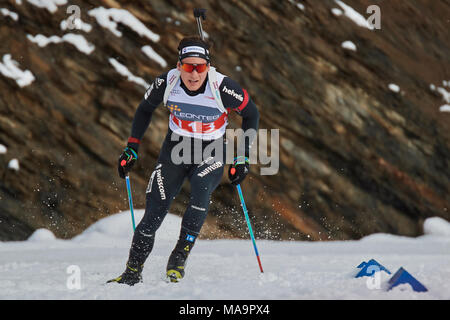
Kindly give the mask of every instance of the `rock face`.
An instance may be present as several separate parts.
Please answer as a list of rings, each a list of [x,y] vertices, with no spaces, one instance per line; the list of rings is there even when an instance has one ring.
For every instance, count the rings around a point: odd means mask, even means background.
[[[176,0],[133,1],[95,0],[71,3],[79,6],[82,21],[91,26],[91,30],[62,30],[61,22],[68,19],[74,11],[67,11],[69,4],[38,7],[27,1],[6,0],[1,2],[0,29],[0,143],[6,151],[0,154],[0,240],[26,239],[34,230],[45,227],[61,238],[72,237],[100,218],[128,208],[124,182],[117,176],[116,161],[126,143],[135,110],[143,96],[146,84],[176,63],[176,47],[181,37],[197,34],[197,27],[191,11],[195,6],[207,8],[207,20],[202,23],[212,43],[213,64],[247,89],[261,112],[260,128],[279,129],[279,146],[269,144],[279,156],[279,172],[275,175],[259,175],[266,164],[251,165],[251,174],[242,186],[257,237],[269,239],[308,239],[312,240],[355,239],[376,232],[415,236],[421,234],[423,219],[436,215],[450,221],[450,156],[449,113],[439,107],[450,104],[450,3],[446,1],[380,1],[381,29],[370,30],[355,23],[346,4],[367,18],[366,10],[373,0],[324,1],[188,1]],[[228,184],[225,174],[222,183],[214,194],[207,223],[202,231],[202,237],[247,237],[246,227],[236,191]],[[155,113],[140,150],[140,159],[131,177],[135,207],[144,208],[145,188],[167,129],[168,111],[161,106]],[[187,183],[170,209],[181,215],[190,196]],[[35,79],[27,85],[14,79],[11,63],[22,71],[29,70]],[[91,11],[107,14],[110,23],[118,23],[108,28]],[[151,58],[141,49],[149,45],[159,56]],[[120,64],[126,67],[135,78],[118,73]],[[230,127],[240,127],[240,118],[232,115]],[[7,167],[13,158],[18,160],[18,171]],[[129,25],[130,16],[141,22],[145,31],[136,22]],[[160,36],[151,38],[150,31]]]

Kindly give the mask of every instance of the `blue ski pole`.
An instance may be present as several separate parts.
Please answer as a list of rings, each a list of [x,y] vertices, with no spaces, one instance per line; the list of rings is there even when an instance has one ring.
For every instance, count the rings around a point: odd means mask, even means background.
[[[237,184],[237,188],[239,195],[239,196],[244,213],[247,224],[252,241],[254,249],[257,259],[261,273],[263,273],[263,270],[258,251],[253,233],[253,232],[248,214],[248,212],[245,203],[240,185],[241,184]]]
[[[128,172],[125,177],[127,189],[128,199],[131,215],[132,221],[133,231],[135,231],[135,222],[133,209],[133,205],[131,189],[129,177]],[[122,160],[121,163],[120,163],[122,167],[126,165],[126,160]]]
[[[127,188],[128,198],[130,209],[132,221],[133,231],[135,231],[135,222],[133,208],[133,203],[132,199],[131,190],[130,182],[128,174],[127,174],[125,178],[126,180],[126,184]]]

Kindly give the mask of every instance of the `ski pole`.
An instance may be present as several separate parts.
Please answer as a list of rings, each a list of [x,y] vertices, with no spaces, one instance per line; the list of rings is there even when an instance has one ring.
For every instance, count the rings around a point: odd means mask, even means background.
[[[254,249],[257,259],[261,273],[263,273],[263,270],[258,251],[253,233],[252,227],[250,221],[245,203],[240,185],[241,184],[237,184],[237,188],[239,195],[239,196],[244,213],[247,224],[252,241]]]
[[[133,205],[131,189],[129,177],[128,172],[125,177],[127,190],[129,206],[130,207],[131,217],[132,221],[133,231],[135,231],[135,221],[134,216]],[[126,160],[122,160],[121,163],[121,165],[122,167],[126,165]]]
[[[135,222],[133,208],[133,203],[132,199],[130,181],[128,173],[125,178],[126,180],[126,184],[127,188],[128,198],[130,209],[132,221],[133,231],[135,231]]]
[[[197,24],[199,33],[201,39],[204,40],[204,35],[201,21],[200,17],[201,18],[204,20],[206,19],[206,9],[202,9],[194,8],[194,11],[193,11],[195,19],[197,20]]]

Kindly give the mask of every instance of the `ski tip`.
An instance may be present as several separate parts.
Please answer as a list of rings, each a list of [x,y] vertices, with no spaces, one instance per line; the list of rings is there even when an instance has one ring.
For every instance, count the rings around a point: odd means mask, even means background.
[[[109,280],[104,283],[104,284],[115,283],[119,283],[119,281],[120,281],[122,277],[120,275],[119,277],[112,279]]]

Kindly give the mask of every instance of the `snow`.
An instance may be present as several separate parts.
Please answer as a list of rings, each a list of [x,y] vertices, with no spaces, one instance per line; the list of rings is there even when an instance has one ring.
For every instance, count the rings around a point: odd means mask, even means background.
[[[27,2],[40,8],[44,8],[48,10],[49,12],[54,13],[57,11],[59,5],[60,6],[65,5],[67,4],[67,0],[27,0]]]
[[[2,144],[0,144],[0,154],[5,154],[7,153],[7,149],[6,146],[5,146]]]
[[[450,81],[445,81],[445,80],[441,83],[443,83],[443,87],[437,87],[433,84],[430,84],[430,90],[432,91],[436,91],[441,95],[443,99],[446,103],[439,108],[440,112],[450,112],[450,92],[445,89],[444,87],[450,87]]]
[[[400,91],[400,87],[397,85],[392,83],[388,85],[388,88],[392,91],[396,93],[399,93]]]
[[[94,51],[95,47],[95,46],[89,43],[82,35],[70,33],[66,33],[62,38],[63,41],[70,43],[76,47],[79,51],[88,55]]]
[[[51,231],[44,228],[39,228],[41,229],[37,229],[28,239],[28,241],[32,242],[49,241],[55,240],[56,238],[55,236]]]
[[[103,7],[99,7],[88,11],[88,14],[96,18],[98,24],[105,28],[109,30],[118,37],[122,37],[122,33],[117,29],[117,24],[120,23],[126,25],[137,33],[141,36],[145,37],[154,42],[159,41],[160,37],[159,35],[154,33],[150,30],[140,21],[132,14],[128,11],[124,9],[120,9],[112,8],[107,9]]]
[[[449,92],[444,88],[440,87],[439,86],[436,90],[441,94],[445,102],[450,103],[450,92]]]
[[[355,44],[351,41],[346,41],[341,44],[341,46],[342,48],[353,51],[357,51],[357,48]]]
[[[9,10],[5,8],[0,8],[0,12],[5,16],[9,16],[11,18],[15,21],[19,20],[18,19],[18,14]]]
[[[434,217],[426,220],[425,219],[424,226],[424,233],[426,234],[433,235],[437,235],[445,237],[450,237],[450,224],[448,223],[443,219],[439,217]]]
[[[289,0],[290,3],[294,5],[300,10],[304,11],[305,10],[305,6],[301,3],[297,2],[293,0]]]
[[[250,240],[198,240],[188,262],[185,279],[176,284],[164,282],[164,277],[167,260],[177,240],[181,221],[180,217],[168,214],[157,234],[154,249],[147,261],[143,273],[144,282],[131,287],[117,284],[104,285],[105,281],[121,274],[124,270],[132,237],[131,213],[127,211],[104,218],[92,225],[81,234],[69,240],[55,239],[49,230],[37,230],[27,241],[13,242],[0,242],[0,299],[89,299],[228,300],[362,299],[378,300],[391,299],[450,299],[450,223],[440,218],[432,218],[425,221],[425,235],[415,238],[402,237],[388,234],[374,234],[357,241],[302,242],[296,241],[279,242],[257,239],[257,244],[265,274],[260,273]],[[391,275],[380,273],[380,279],[366,277],[354,278],[359,264],[374,258],[394,274],[402,266],[429,289],[426,293],[416,293],[408,286],[397,287],[390,291],[383,290]],[[140,221],[144,210],[135,210],[136,221]]]
[[[332,14],[338,17],[342,15],[343,13],[344,12],[340,9],[336,8],[332,8],[331,10]]]
[[[38,46],[43,47],[47,46],[50,43],[61,43],[62,41],[62,39],[58,36],[53,36],[47,37],[43,35],[39,34],[38,34],[35,36],[29,35],[31,34],[27,34],[27,38],[32,42],[38,44]]]
[[[15,80],[20,87],[24,87],[31,84],[35,79],[34,75],[28,70],[23,71],[17,66],[19,66],[18,62],[12,59],[10,54],[5,54],[3,57],[3,62],[0,62],[0,72],[3,76],[11,78]]]
[[[335,1],[344,11],[344,15],[354,22],[356,24],[361,27],[362,27],[366,28],[370,30],[374,30],[374,28],[366,19],[366,18],[351,7],[339,0],[335,0]]]
[[[18,159],[14,158],[15,159],[11,159],[8,164],[8,168],[15,171],[19,171],[20,167],[19,168],[19,163]]]
[[[155,52],[153,48],[152,48],[148,45],[144,46],[141,49],[149,58],[155,61],[159,64],[164,68],[167,67],[167,63],[164,58],[163,58],[158,54]]]
[[[47,46],[50,43],[58,43],[67,42],[75,46],[79,51],[88,55],[95,50],[95,46],[87,41],[82,35],[72,33],[68,33],[60,37],[55,35],[48,37],[41,34],[34,36],[28,34],[27,37],[31,42],[38,44],[38,46],[43,47]]]
[[[109,61],[113,66],[117,72],[123,76],[127,77],[128,80],[142,86],[146,89],[150,86],[145,80],[132,74],[125,65],[122,64],[115,59],[113,58],[109,58]]]

